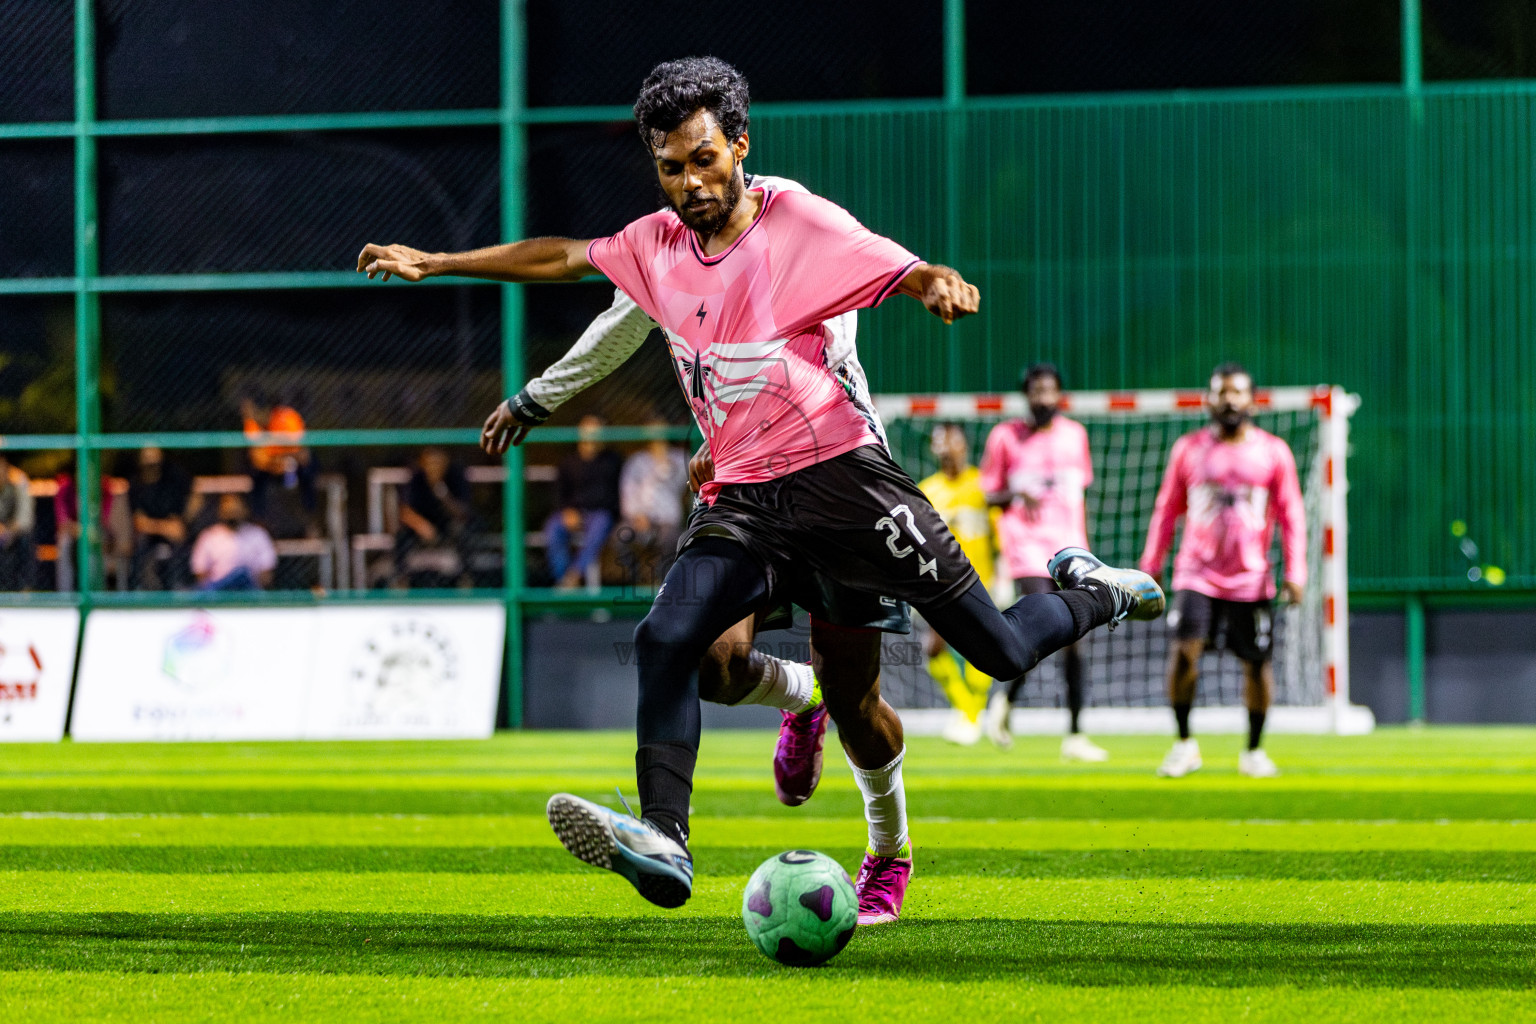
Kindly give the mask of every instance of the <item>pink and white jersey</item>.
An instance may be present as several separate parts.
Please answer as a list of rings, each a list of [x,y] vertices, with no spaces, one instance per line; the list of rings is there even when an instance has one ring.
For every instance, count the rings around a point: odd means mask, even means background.
[[[1269,559],[1275,521],[1280,523],[1286,579],[1305,586],[1307,574],[1305,515],[1293,453],[1283,440],[1250,424],[1242,441],[1224,442],[1211,426],[1186,434],[1175,442],[1157,499],[1140,568],[1148,573],[1160,573],[1172,541],[1177,518],[1185,517],[1182,541],[1174,562],[1173,589],[1196,591],[1214,598],[1247,602],[1272,599],[1277,592]]]
[[[1032,509],[1024,499],[1016,497],[1004,511],[998,529],[1005,570],[1011,578],[1047,577],[1046,564],[1056,552],[1067,546],[1088,547],[1084,493],[1094,480],[1086,430],[1077,422],[1057,414],[1048,429],[1038,430],[1023,421],[1004,422],[994,427],[987,438],[981,465],[981,486],[988,495],[1006,491],[1029,496],[1036,504]]]
[[[866,229],[838,205],[808,193],[761,189],[763,205],[755,222],[723,253],[706,257],[693,234],[670,209],[638,219],[616,235],[591,242],[588,259],[662,327],[679,380],[714,459],[715,477],[700,492],[711,503],[722,484],[762,482],[882,440],[873,424],[850,399],[845,383],[828,367],[826,321],[849,310],[879,305],[920,260],[901,246]]]

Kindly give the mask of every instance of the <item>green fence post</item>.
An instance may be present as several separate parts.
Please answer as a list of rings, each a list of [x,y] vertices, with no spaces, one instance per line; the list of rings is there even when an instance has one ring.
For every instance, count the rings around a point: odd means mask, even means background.
[[[1425,685],[1426,638],[1425,603],[1423,594],[1412,593],[1407,596],[1406,609],[1406,664],[1408,691],[1408,717],[1411,724],[1424,725],[1426,700]]]
[[[944,0],[944,83],[946,148],[944,177],[945,181],[945,260],[957,266],[961,264],[960,195],[960,168],[965,156],[965,0]],[[962,346],[946,334],[946,391],[961,390]]]
[[[501,54],[501,225],[503,240],[521,239],[524,228],[524,194],[525,128],[524,124],[526,55],[524,0],[503,0]],[[506,473],[503,495],[504,515],[504,601],[506,613],[506,646],[504,677],[509,727],[521,727],[523,719],[523,619],[521,601],[524,578],[523,458],[521,448],[511,447],[504,458]],[[522,346],[523,300],[521,285],[502,285],[502,371],[505,394],[513,394],[522,386],[524,373]]]
[[[75,0],[75,76],[74,177],[75,221],[74,260],[75,276],[75,392],[77,448],[76,485],[80,531],[77,547],[76,587],[79,592],[83,623],[97,579],[95,551],[99,537],[100,479],[99,454],[89,441],[99,427],[99,347],[100,317],[99,296],[89,287],[99,270],[97,199],[97,145],[94,133],[96,105],[95,13],[93,0]]]

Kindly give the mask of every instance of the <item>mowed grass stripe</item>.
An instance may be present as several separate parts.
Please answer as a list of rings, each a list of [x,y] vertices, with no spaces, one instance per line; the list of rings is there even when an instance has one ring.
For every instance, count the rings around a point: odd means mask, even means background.
[[[1005,850],[1227,849],[1299,851],[1409,850],[1536,851],[1536,821],[1164,821],[1143,819],[987,821],[913,817],[912,830],[921,848],[990,847]],[[481,846],[558,847],[544,815],[299,814],[267,815],[0,815],[0,851],[7,845],[172,845]],[[709,847],[784,845],[816,848],[864,833],[862,816],[831,818],[819,815],[813,806],[769,817],[693,817],[694,841]]]
[[[1151,790],[1112,787],[1056,789],[1040,783],[968,789],[909,789],[909,809],[917,816],[988,820],[1059,819],[1376,820],[1439,821],[1503,819],[1529,821],[1536,813],[1536,789],[1482,789],[1482,779],[1468,779],[1464,789],[1443,792],[1275,789],[1257,781],[1221,790],[1185,788],[1173,781]],[[386,814],[541,814],[551,791],[510,788],[451,789],[302,786],[297,780],[288,788],[205,788],[194,786],[29,787],[0,787],[0,813],[167,813],[198,814],[363,813]],[[788,817],[805,810],[783,808],[765,783],[761,791],[722,792],[702,780],[692,801],[703,816]],[[832,785],[815,794],[813,814],[830,817],[858,817],[861,800],[852,788]],[[613,790],[567,788],[600,803],[611,799]]]
[[[1160,1019],[1174,1005],[1183,1024],[1228,1024],[1236,1018],[1259,1023],[1305,1019],[1360,1024],[1421,1016],[1440,1020],[1517,1021],[1531,1017],[1524,994],[1491,988],[1463,991],[1417,987],[1402,989],[1271,986],[1191,988],[1156,985],[1120,989],[1023,982],[1013,979],[960,982],[885,979],[881,986],[828,985],[825,971],[779,971],[768,978],[586,978],[578,988],[559,979],[382,977],[370,974],[297,977],[265,974],[131,975],[100,972],[60,974],[27,971],[7,976],[0,986],[0,1016],[37,1021],[124,1021],[225,1018],[253,1022],[305,1019],[429,1021],[515,1018],[531,1022],[636,1020],[653,1014],[680,1020],[736,1019],[749,1004],[755,1017],[866,1024],[902,1005],[904,1018],[922,1020],[912,1007],[941,1007],[955,1020],[1039,1019],[1143,1022]]]
[[[416,776],[454,774],[549,775],[553,763],[565,774],[614,773],[620,780],[633,773],[633,731],[572,733],[535,731],[500,734],[486,741],[372,741],[361,747],[343,742],[275,742],[147,744],[8,744],[0,776],[130,775],[150,770],[199,776],[226,773],[287,773],[310,778],[335,773],[398,773]],[[1429,777],[1451,774],[1536,774],[1536,754],[1528,727],[1438,727],[1425,731],[1389,727],[1361,737],[1271,735],[1265,743],[1288,776],[1342,773],[1359,779],[1378,774],[1396,777]],[[1171,737],[1171,719],[1169,736],[1099,736],[1113,757],[1104,767],[1063,766],[1059,759],[1059,736],[1019,736],[1011,751],[998,752],[985,745],[961,749],[931,737],[908,737],[911,760],[927,776],[1002,772],[1085,777],[1102,774],[1150,772],[1166,751]],[[771,730],[704,733],[700,763],[707,775],[760,776],[766,772],[775,737]],[[1201,740],[1209,774],[1233,773],[1242,740],[1235,736],[1204,736]],[[843,775],[842,765],[829,762],[829,775]],[[1092,709],[1087,711],[1086,727],[1092,732]]]
[[[1204,922],[1471,923],[1527,924],[1536,922],[1536,884],[1503,882],[1162,878],[1110,879],[973,877],[918,877],[908,894],[903,918],[928,918]],[[0,871],[0,911],[211,913],[313,910],[328,911],[454,912],[519,916],[552,914],[650,916],[663,913],[642,900],[621,879],[595,869],[586,873],[463,874],[400,872],[358,874],[345,872],[152,874],[113,872]],[[706,875],[695,880],[694,898],[673,916],[739,914],[745,876]]]
[[[1536,952],[1536,927],[1495,925],[1119,923],[935,919],[860,930],[840,957],[818,971],[780,969],[752,949],[736,917],[489,917],[397,914],[89,915],[0,913],[0,979],[14,978],[3,971],[57,970],[84,989],[99,970],[174,975],[221,972],[284,973],[297,993],[320,973],[484,977],[515,976],[565,979],[549,996],[616,991],[600,987],[608,977],[629,980],[613,1006],[637,1017],[676,1021],[681,1006],[649,1002],[647,980],[689,976],[720,992],[741,994],[728,980],[750,978],[764,995],[800,978],[859,1002],[856,986],[871,985],[887,1015],[898,1006],[903,1017],[922,1016],[923,1007],[902,1002],[904,986],[923,983],[1068,984],[1083,986],[1085,999],[1109,986],[1182,986],[1171,1003],[1185,1020],[1181,997],[1227,986],[1272,986],[1271,990],[1354,988],[1519,990],[1529,1006],[1530,961]],[[522,1006],[503,1006],[501,1013],[521,1017]],[[738,1020],[749,1000],[725,1018]],[[930,1006],[952,1007],[948,998]]]
[[[1302,852],[1265,850],[1025,850],[979,847],[919,847],[915,853],[919,876],[982,876],[1015,878],[1196,878],[1336,879],[1536,882],[1536,859],[1528,851],[1384,850]],[[328,872],[372,873],[411,872],[478,874],[583,874],[591,870],[560,848],[504,846],[178,846],[163,846],[0,845],[0,871],[121,872],[160,874]],[[712,846],[694,844],[698,870],[717,875],[747,875],[762,862],[782,851],[783,846]],[[864,851],[860,846],[818,844],[817,848],[855,872]]]

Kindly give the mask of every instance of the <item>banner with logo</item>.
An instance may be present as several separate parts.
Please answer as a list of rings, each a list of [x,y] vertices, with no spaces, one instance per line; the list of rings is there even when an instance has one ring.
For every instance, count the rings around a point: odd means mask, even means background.
[[[498,603],[466,605],[379,605],[273,609],[149,610],[97,610],[87,620],[71,733],[76,739],[90,741],[485,737],[493,731],[504,637],[504,613]]]
[[[286,739],[302,738],[318,620],[314,609],[96,610],[87,619],[71,732],[75,739],[101,741],[162,740]]]
[[[80,616],[75,608],[0,608],[0,742],[56,742],[63,738],[74,668]]]
[[[324,639],[316,653],[306,735],[312,738],[480,738],[493,733],[504,643],[505,613],[499,603],[468,605],[380,606],[328,606],[319,610],[319,635]]]

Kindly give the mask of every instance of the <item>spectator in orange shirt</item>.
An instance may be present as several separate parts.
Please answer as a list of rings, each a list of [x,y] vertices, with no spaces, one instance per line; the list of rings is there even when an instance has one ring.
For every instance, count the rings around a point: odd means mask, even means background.
[[[312,516],[316,507],[315,473],[310,453],[301,443],[305,430],[305,423],[300,413],[281,397],[274,401],[258,393],[241,402],[245,436],[253,443],[249,456],[252,477],[251,512],[255,519],[265,521],[268,515],[268,488],[274,481],[286,488],[297,487],[305,515]]]

